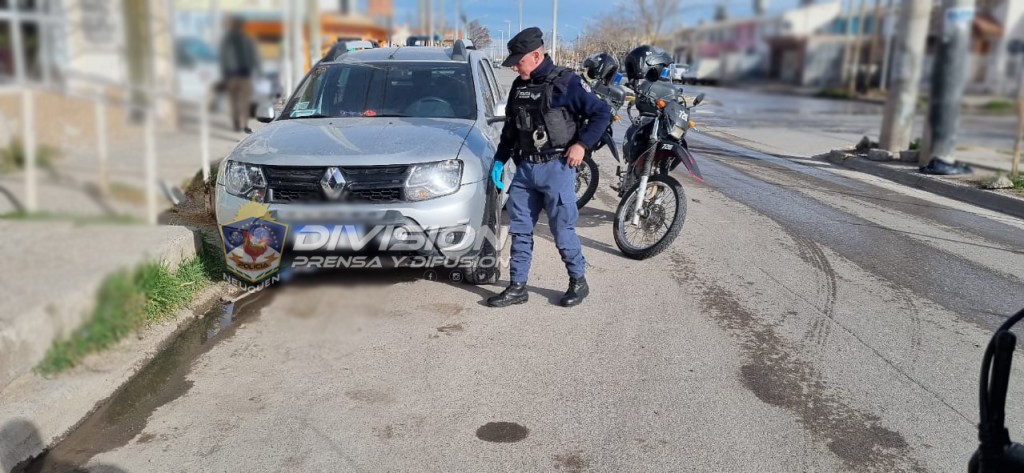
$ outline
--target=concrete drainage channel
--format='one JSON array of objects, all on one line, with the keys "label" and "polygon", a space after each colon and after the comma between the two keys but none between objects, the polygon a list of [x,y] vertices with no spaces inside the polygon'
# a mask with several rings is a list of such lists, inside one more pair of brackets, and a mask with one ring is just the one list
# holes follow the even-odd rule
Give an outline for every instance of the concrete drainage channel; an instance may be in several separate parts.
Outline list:
[{"label": "concrete drainage channel", "polygon": [[186,378],[194,361],[218,343],[231,337],[235,332],[239,324],[254,315],[271,300],[266,290],[255,294],[246,294],[221,302],[183,331],[128,382],[106,400],[63,440],[38,456],[15,467],[11,473],[34,473],[82,471],[89,460],[96,455],[125,445],[142,432],[151,413],[161,406],[185,394],[192,386]]}]

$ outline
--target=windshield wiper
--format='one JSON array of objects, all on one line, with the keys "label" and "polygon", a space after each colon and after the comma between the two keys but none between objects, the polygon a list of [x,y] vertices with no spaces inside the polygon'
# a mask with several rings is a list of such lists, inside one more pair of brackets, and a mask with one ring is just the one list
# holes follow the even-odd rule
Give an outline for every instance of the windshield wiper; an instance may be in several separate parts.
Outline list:
[{"label": "windshield wiper", "polygon": [[321,114],[310,114],[308,115],[290,116],[286,119],[306,119],[327,118],[334,118],[334,116]]}]

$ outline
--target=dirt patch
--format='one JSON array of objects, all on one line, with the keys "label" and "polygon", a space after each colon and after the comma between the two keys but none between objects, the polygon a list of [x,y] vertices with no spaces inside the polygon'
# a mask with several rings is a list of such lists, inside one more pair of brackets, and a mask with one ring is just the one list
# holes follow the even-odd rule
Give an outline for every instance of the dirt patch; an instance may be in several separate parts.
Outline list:
[{"label": "dirt patch", "polygon": [[555,455],[551,458],[554,460],[556,470],[576,473],[585,471],[589,466],[589,462],[582,456],[583,452],[579,450],[560,455]]}]

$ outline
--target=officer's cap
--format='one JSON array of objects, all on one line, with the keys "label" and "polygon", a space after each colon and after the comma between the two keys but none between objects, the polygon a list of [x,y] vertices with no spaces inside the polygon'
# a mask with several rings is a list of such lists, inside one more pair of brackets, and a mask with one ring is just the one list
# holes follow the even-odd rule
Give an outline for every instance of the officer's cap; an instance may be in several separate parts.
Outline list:
[{"label": "officer's cap", "polygon": [[536,27],[531,27],[523,30],[511,38],[507,44],[509,54],[502,64],[505,67],[510,67],[518,63],[521,58],[527,54],[543,46],[542,33],[540,29]]}]

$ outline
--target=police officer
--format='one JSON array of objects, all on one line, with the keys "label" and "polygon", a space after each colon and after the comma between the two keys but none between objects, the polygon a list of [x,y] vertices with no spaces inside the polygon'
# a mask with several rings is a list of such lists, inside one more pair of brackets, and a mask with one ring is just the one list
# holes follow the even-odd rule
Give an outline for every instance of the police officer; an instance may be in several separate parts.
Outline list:
[{"label": "police officer", "polygon": [[488,299],[488,306],[501,307],[527,302],[526,286],[534,246],[533,231],[543,208],[547,213],[552,234],[569,276],[569,287],[561,301],[562,306],[576,306],[590,293],[584,274],[585,262],[575,227],[578,215],[575,192],[575,167],[581,163],[586,152],[596,145],[611,119],[608,106],[593,94],[581,78],[568,69],[556,66],[545,52],[541,31],[533,26],[514,36],[507,44],[509,53],[503,64],[520,75],[513,82],[506,108],[506,120],[496,152],[492,178],[496,186],[502,188],[501,177],[504,165],[511,158],[516,164],[515,175],[510,185],[507,209],[510,220],[509,233],[512,237],[510,272],[510,285],[501,293]]}]

